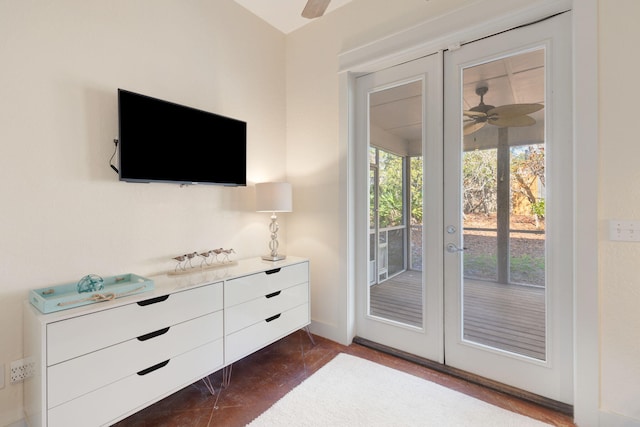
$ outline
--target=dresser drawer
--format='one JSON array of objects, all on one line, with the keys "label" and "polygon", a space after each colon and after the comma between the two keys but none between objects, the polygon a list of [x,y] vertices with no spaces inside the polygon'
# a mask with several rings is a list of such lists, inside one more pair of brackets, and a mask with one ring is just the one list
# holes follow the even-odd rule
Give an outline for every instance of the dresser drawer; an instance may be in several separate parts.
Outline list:
[{"label": "dresser drawer", "polygon": [[301,263],[229,280],[225,284],[225,307],[229,307],[259,297],[299,284],[309,282],[309,273],[308,262]]},{"label": "dresser drawer", "polygon": [[48,411],[48,427],[58,427],[81,426],[86,427],[108,425],[133,413],[156,400],[164,397],[196,381],[214,371],[217,366],[221,366],[223,353],[222,340],[218,340],[171,359],[164,364],[149,368],[148,372],[140,371],[113,383],[58,406]]},{"label": "dresser drawer", "polygon": [[248,327],[226,336],[225,345],[225,364],[227,365],[285,336],[294,331],[306,326],[310,323],[309,304],[306,303],[278,315],[278,317],[273,316]]},{"label": "dresser drawer", "polygon": [[91,313],[47,325],[47,365],[51,366],[66,360],[146,334],[193,319],[222,309],[223,305],[222,282],[191,289],[114,308]]},{"label": "dresser drawer", "polygon": [[249,326],[262,321],[272,316],[286,311],[309,301],[309,288],[308,283],[304,283],[279,291],[230,307],[225,310],[225,328],[227,335]]},{"label": "dresser drawer", "polygon": [[[173,358],[212,341],[221,340],[223,336],[223,315],[221,310],[174,326],[81,356],[50,367],[47,372],[48,378],[48,397],[47,402],[49,409],[126,377],[162,361]],[[222,367],[213,365],[213,368]]]}]

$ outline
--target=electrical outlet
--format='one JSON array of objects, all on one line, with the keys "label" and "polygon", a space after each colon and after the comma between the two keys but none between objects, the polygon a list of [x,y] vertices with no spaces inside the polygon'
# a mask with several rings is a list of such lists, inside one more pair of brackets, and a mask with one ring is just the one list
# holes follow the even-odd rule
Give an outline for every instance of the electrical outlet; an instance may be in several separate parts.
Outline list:
[{"label": "electrical outlet", "polygon": [[10,380],[11,384],[20,382],[27,378],[32,377],[34,372],[35,366],[32,360],[26,359],[20,359],[11,363],[10,368]]}]

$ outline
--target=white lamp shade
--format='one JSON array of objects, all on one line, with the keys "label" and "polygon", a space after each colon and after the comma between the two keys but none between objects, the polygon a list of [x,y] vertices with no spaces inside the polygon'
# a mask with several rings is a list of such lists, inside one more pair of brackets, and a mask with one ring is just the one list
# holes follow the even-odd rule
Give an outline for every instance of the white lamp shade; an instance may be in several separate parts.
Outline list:
[{"label": "white lamp shade", "polygon": [[261,212],[292,212],[292,188],[290,183],[282,182],[269,182],[265,183],[256,183],[256,211]]}]

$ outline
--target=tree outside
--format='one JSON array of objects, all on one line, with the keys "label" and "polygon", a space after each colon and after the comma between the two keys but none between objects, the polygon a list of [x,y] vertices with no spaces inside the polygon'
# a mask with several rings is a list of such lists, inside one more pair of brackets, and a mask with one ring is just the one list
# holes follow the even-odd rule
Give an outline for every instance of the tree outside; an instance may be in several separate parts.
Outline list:
[{"label": "tree outside", "polygon": [[[544,145],[530,145],[511,148],[511,187],[510,208],[511,212],[510,255],[510,276],[512,282],[539,285],[544,285],[544,226],[545,210],[544,187],[545,183],[544,166]],[[468,151],[464,154],[462,168],[464,189],[462,198],[465,233],[465,246],[469,247],[464,256],[465,274],[487,280],[496,280],[496,262],[495,231],[479,231],[474,229],[496,229],[497,195],[497,149]],[[383,178],[380,183],[379,204],[380,228],[401,225],[403,220],[403,159],[398,156],[379,150],[379,167]],[[411,258],[410,268],[422,270],[422,224],[423,218],[422,201],[422,157],[411,157],[408,162],[410,169],[409,182]]]}]

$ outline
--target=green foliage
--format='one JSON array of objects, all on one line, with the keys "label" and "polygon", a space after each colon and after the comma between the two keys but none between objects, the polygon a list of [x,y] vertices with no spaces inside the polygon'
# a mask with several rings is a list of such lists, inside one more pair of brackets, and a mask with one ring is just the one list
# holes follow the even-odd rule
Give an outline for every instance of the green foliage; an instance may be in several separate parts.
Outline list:
[{"label": "green foliage", "polygon": [[[535,257],[525,254],[520,256],[510,258],[510,282],[535,285],[544,286],[545,282],[545,262],[544,257]],[[475,254],[465,253],[464,258],[464,276],[484,280],[496,280],[497,276],[497,258],[495,254]]]},{"label": "green foliage", "polygon": [[[421,227],[423,215],[422,209],[423,195],[423,164],[421,156],[406,158],[372,147],[369,151],[370,169],[369,183],[370,181],[369,207],[370,229],[375,229],[376,195],[377,197],[377,206],[378,226],[383,229],[392,227],[417,225]],[[412,267],[421,269],[422,255],[422,247],[418,246],[419,253],[411,257]],[[403,253],[402,248],[394,248],[390,246],[389,267],[392,272],[393,260],[391,253],[399,255]],[[401,258],[400,263],[396,263],[399,268],[403,267]],[[400,230],[400,236],[404,235],[404,231]],[[377,180],[377,185],[378,194],[375,194]],[[409,208],[405,207],[405,203],[409,203]],[[412,243],[412,250],[417,249]],[[380,237],[376,236],[376,240]]]},{"label": "green foliage", "polygon": [[544,257],[535,257],[525,254],[518,257],[511,257],[510,262],[510,281],[514,283],[520,283],[544,286],[545,282],[545,261]]},{"label": "green foliage", "polygon": [[537,216],[539,218],[544,218],[545,216],[545,200],[541,198],[535,202],[531,204],[531,210],[532,214]]},{"label": "green foliage", "polygon": [[[484,150],[475,150],[464,153],[462,163],[463,185],[463,212],[468,213],[494,213],[497,208],[497,149],[486,149]],[[404,220],[403,215],[404,203],[403,194],[404,168],[405,162],[402,157],[383,150],[373,149],[370,158],[375,159],[376,150],[378,157],[379,189],[378,202],[380,227],[389,227],[402,225]],[[529,201],[532,213],[539,219],[545,218],[545,200],[536,198],[533,188],[536,181],[544,186],[544,146],[527,146],[529,147],[512,150],[511,173],[514,180],[513,191],[521,192]],[[410,167],[409,187],[410,207],[410,224],[420,224],[423,220],[423,157],[410,157],[407,163]]]},{"label": "green foliage", "polygon": [[421,155],[420,157],[411,157],[410,162],[411,173],[410,180],[411,217],[411,224],[421,224],[423,217],[423,159]]},{"label": "green foliage", "polygon": [[497,207],[497,149],[488,149],[486,150],[475,150],[464,153],[462,166],[463,178],[463,211],[466,213],[481,213],[488,214],[496,211]]},{"label": "green foliage", "polygon": [[538,187],[545,187],[545,153],[543,144],[538,144],[512,149],[511,174],[513,182],[512,187],[513,191],[521,194],[530,204],[531,213],[539,220],[543,219],[545,215],[545,207],[544,200],[538,197]]},{"label": "green foliage", "polygon": [[[384,228],[402,225],[404,220],[403,216],[404,202],[403,193],[404,171],[403,167],[405,163],[404,158],[379,149],[378,153],[379,175],[379,196],[378,203],[380,227]],[[410,224],[421,224],[423,217],[423,184],[422,173],[423,161],[421,156],[408,158],[411,173],[409,178],[410,204]]]},{"label": "green foliage", "polygon": [[402,225],[403,221],[403,158],[385,151],[379,150],[379,191],[378,210],[380,227],[384,228]]},{"label": "green foliage", "polygon": [[490,254],[464,254],[463,262],[464,266],[464,272],[465,276],[484,279],[495,280],[497,276],[497,258],[495,254]]}]

